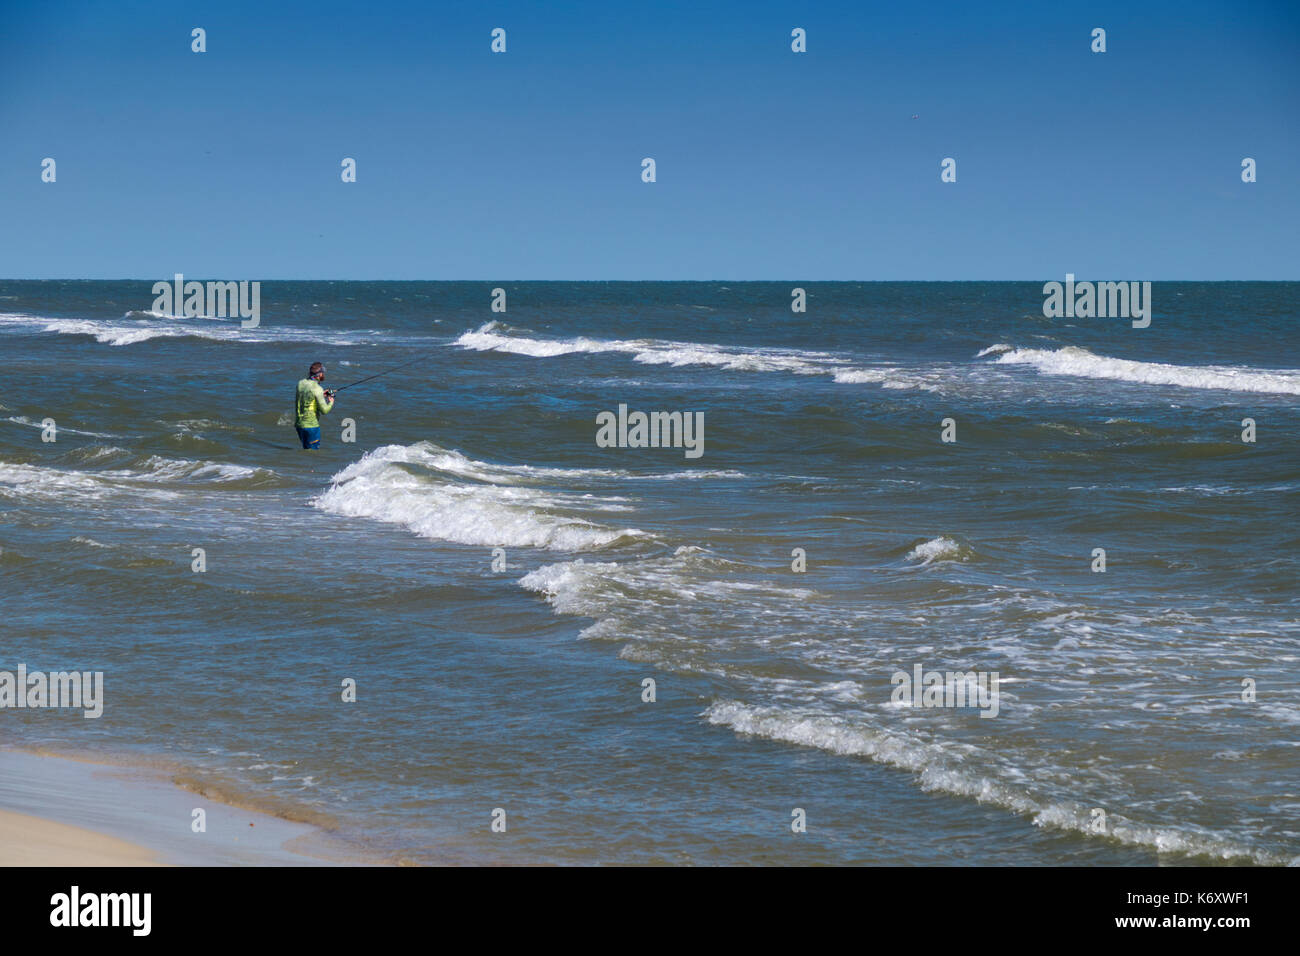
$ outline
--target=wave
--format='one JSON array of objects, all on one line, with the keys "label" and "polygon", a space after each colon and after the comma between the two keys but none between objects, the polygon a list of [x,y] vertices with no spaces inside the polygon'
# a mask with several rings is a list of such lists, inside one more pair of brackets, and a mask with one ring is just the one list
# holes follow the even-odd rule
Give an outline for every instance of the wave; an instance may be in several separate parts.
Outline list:
[{"label": "wave", "polygon": [[924,565],[944,561],[968,561],[973,552],[970,548],[950,538],[942,536],[916,545],[906,555],[907,560],[919,561]]},{"label": "wave", "polygon": [[119,493],[142,492],[153,498],[179,498],[179,491],[160,486],[175,485],[193,481],[219,484],[231,490],[236,482],[240,488],[260,487],[279,480],[279,476],[271,470],[210,461],[176,460],[153,455],[139,456],[120,448],[101,447],[89,451],[79,450],[73,453],[73,458],[87,463],[115,459],[119,467],[105,470],[85,470],[0,462],[0,496],[44,499],[74,497],[85,500],[100,500]]},{"label": "wave", "polygon": [[[1090,807],[1066,799],[1041,796],[1022,784],[1001,780],[997,757],[966,745],[949,747],[937,742],[927,742],[906,734],[813,712],[747,705],[735,700],[718,700],[701,714],[711,724],[728,727],[739,733],[825,750],[837,754],[863,757],[917,774],[922,788],[975,799],[1030,817],[1036,826],[1068,830],[1091,837],[1096,835]],[[1183,823],[1175,827],[1139,823],[1108,809],[1106,836],[1121,843],[1222,860],[1249,859],[1261,865],[1285,865],[1295,861],[1251,848],[1213,831]]]},{"label": "wave", "polygon": [[[65,425],[59,425],[56,418],[56,427],[58,432],[74,434],[91,437],[108,438],[119,437],[110,434],[79,430]],[[44,430],[43,422],[34,421],[26,416],[9,416],[5,420],[13,423]]]},{"label": "wave", "polygon": [[264,324],[248,329],[242,328],[240,319],[202,316],[180,318],[146,310],[127,312],[120,320],[99,320],[56,318],[26,314],[0,313],[0,328],[8,326],[23,331],[92,337],[99,343],[117,347],[127,346],[161,338],[197,338],[223,342],[264,343],[279,341],[301,341],[347,346],[389,341],[389,334],[378,330],[343,330],[334,332],[315,329]]},{"label": "wave", "polygon": [[566,551],[596,550],[626,539],[651,537],[637,529],[615,529],[591,521],[583,515],[589,510],[616,510],[619,499],[582,496],[529,487],[518,479],[573,477],[584,470],[490,465],[425,442],[411,446],[385,446],[370,452],[335,475],[331,488],[313,500],[314,506],[331,514],[368,518],[402,526],[423,537],[468,545],[529,547]]},{"label": "wave", "polygon": [[[110,479],[106,480],[88,472],[80,472],[41,466],[5,463],[0,462],[0,497],[14,497],[66,501],[69,497],[84,500],[97,500],[106,498],[123,488]],[[152,496],[167,498],[178,497],[172,492],[157,490]]]},{"label": "wave", "polygon": [[[187,316],[160,312],[153,310],[129,310],[121,316],[128,319],[135,318],[183,319]],[[209,318],[206,316],[194,316],[196,317]]]},{"label": "wave", "polygon": [[[873,384],[885,389],[905,389],[938,392],[955,383],[956,367],[910,368],[883,363],[874,367],[861,367],[846,357],[826,352],[789,349],[749,348],[653,339],[605,340],[582,337],[567,339],[543,339],[531,337],[492,321],[455,339],[454,344],[468,350],[490,351],[544,358],[576,354],[616,353],[630,355],[633,361],[646,365],[705,366],[743,372],[781,372],[803,375],[828,375],[839,385]],[[1265,370],[1228,366],[1180,366],[1100,356],[1074,345],[1055,349],[1023,349],[999,342],[977,352],[976,359],[997,355],[993,365],[1029,365],[1043,374],[1123,381],[1142,384],[1264,393],[1300,394],[1300,369]]]},{"label": "wave", "polygon": [[122,318],[126,319],[135,318],[154,318],[174,320],[199,319],[213,321],[226,321],[228,317],[209,315],[182,315],[166,313],[153,310],[129,310],[123,314]]},{"label": "wave", "polygon": [[601,340],[582,337],[564,340],[540,339],[506,332],[515,332],[495,320],[472,332],[465,332],[453,343],[469,350],[498,352],[545,358],[581,353],[626,353],[639,364],[679,367],[700,365],[744,372],[782,372],[804,375],[831,375],[835,382],[846,384],[878,383],[887,388],[936,390],[933,385],[894,366],[871,369],[855,368],[849,359],[831,353],[790,349],[752,348],[651,339],[625,340]]},{"label": "wave", "polygon": [[889,380],[888,373],[882,370],[849,369],[832,372],[835,383],[846,384],[887,384]]},{"label": "wave", "polygon": [[622,473],[620,477],[631,478],[641,480],[655,480],[662,481],[685,480],[724,479],[744,479],[749,477],[746,473],[730,469],[715,470],[691,470],[658,474],[639,474]]},{"label": "wave", "polygon": [[184,419],[175,421],[160,420],[159,423],[164,427],[175,427],[179,433],[185,433],[190,434],[202,431],[230,431],[247,434],[255,430],[249,426],[234,424],[229,422],[206,419]]},{"label": "wave", "polygon": [[508,465],[475,460],[456,450],[446,449],[429,442],[419,442],[409,446],[386,446],[385,456],[388,461],[413,463],[459,476],[493,484],[552,483],[572,480],[583,481],[603,480],[620,481],[630,480],[647,481],[725,479],[742,479],[748,477],[745,473],[733,470],[688,470],[658,474],[629,472],[621,469],[581,468],[562,468],[526,465]]},{"label": "wave", "polygon": [[133,480],[158,481],[178,481],[190,479],[208,479],[220,483],[258,478],[276,478],[274,471],[232,464],[209,461],[179,460],[150,455],[133,468],[105,471],[98,474]]},{"label": "wave", "polygon": [[269,469],[206,460],[174,459],[156,455],[142,455],[116,446],[95,445],[71,450],[63,459],[78,464],[99,465],[102,469],[84,473],[95,477],[120,479],[134,481],[169,482],[199,479],[222,483],[260,479],[264,481],[280,478],[277,473]]},{"label": "wave", "polygon": [[635,351],[635,342],[605,341],[583,338],[564,340],[543,340],[506,335],[498,331],[507,328],[497,320],[482,325],[476,332],[465,332],[453,343],[468,349],[478,351],[494,351],[538,357],[551,357],[581,352],[595,353],[606,352]]},{"label": "wave", "polygon": [[826,365],[846,365],[847,361],[825,353],[770,349],[738,349],[723,346],[649,339],[631,340],[598,340],[583,337],[565,340],[546,340],[502,333],[506,327],[497,322],[490,322],[474,332],[466,332],[454,343],[470,350],[500,352],[538,357],[553,357],[577,353],[629,353],[641,364],[665,364],[677,367],[688,365],[708,365],[743,371],[786,371],[798,374],[824,374]]},{"label": "wave", "polygon": [[[592,562],[581,559],[542,566],[519,579],[519,586],[544,596],[556,613],[597,619],[580,633],[582,638],[633,641],[623,655],[672,669],[681,665],[680,655],[693,652],[682,643],[681,632],[703,636],[723,625],[720,616],[708,610],[720,606],[737,615],[760,614],[773,627],[781,616],[772,610],[774,604],[798,616],[816,592],[803,588],[788,588],[768,582],[725,577],[755,570],[695,546],[682,546],[669,555],[623,562]],[[682,621],[698,611],[707,617],[696,624],[685,625]],[[687,669],[707,670],[707,664],[694,659]],[[676,608],[677,616],[665,614],[665,608]]]},{"label": "wave", "polygon": [[136,344],[158,338],[170,338],[190,336],[214,339],[232,339],[236,337],[236,329],[214,329],[206,332],[176,324],[160,324],[156,321],[138,320],[88,320],[52,318],[37,316],[0,314],[0,325],[27,327],[34,331],[68,335],[82,335],[92,337],[99,343],[118,347]]},{"label": "wave", "polygon": [[[883,654],[862,631],[861,618],[846,617],[839,599],[765,579],[770,572],[688,546],[671,555],[620,561],[577,559],[542,566],[519,578],[519,586],[543,596],[556,613],[587,619],[579,638],[621,643],[620,657],[676,672],[715,677],[736,688],[732,696],[755,694],[760,700],[714,699],[702,715],[708,722],[747,734],[869,759],[913,773],[922,788],[989,803],[1029,818],[1034,824],[1095,837],[1093,807],[1102,806],[1109,819],[1105,839],[1170,853],[1273,865],[1290,861],[1275,850],[1258,847],[1247,834],[1204,827],[1190,820],[1138,820],[1118,772],[1097,775],[1089,766],[1059,762],[1034,731],[1033,719],[997,737],[997,748],[959,726],[944,726],[935,734],[912,714],[895,714],[890,700],[873,707],[865,700],[861,682],[843,679],[865,658]],[[953,538],[941,537],[915,544],[907,557],[925,562],[961,559],[974,551]],[[1026,678],[1005,677],[1002,700],[1015,702],[1008,689]],[[1026,731],[1031,742],[1009,742]]]},{"label": "wave", "polygon": [[1169,385],[1178,387],[1264,393],[1300,394],[1300,369],[1282,369],[1267,371],[1246,367],[1222,366],[1181,366],[1121,359],[1098,355],[1080,347],[1070,346],[1054,350],[1012,348],[996,344],[978,353],[977,358],[1001,349],[996,364],[1027,365],[1044,374],[1112,380],[1152,385]]}]

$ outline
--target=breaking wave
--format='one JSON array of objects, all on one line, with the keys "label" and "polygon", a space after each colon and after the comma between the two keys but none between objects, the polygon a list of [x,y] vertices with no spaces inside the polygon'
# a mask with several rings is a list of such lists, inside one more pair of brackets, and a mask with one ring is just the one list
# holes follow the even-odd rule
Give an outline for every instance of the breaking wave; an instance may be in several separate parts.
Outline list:
[{"label": "breaking wave", "polygon": [[1246,367],[1222,366],[1181,366],[1121,359],[1098,355],[1082,348],[1071,346],[1053,350],[1011,348],[1004,345],[994,345],[980,352],[977,357],[1001,351],[996,364],[1030,366],[1047,375],[1068,376],[1190,388],[1266,393],[1300,394],[1300,369],[1282,369],[1267,371]]},{"label": "breaking wave", "polygon": [[[906,733],[877,728],[844,718],[749,705],[737,701],[721,700],[713,702],[702,715],[709,723],[730,728],[739,733],[825,750],[836,754],[862,757],[917,774],[922,789],[977,799],[1029,817],[1036,826],[1068,830],[1088,836],[1097,835],[1091,806],[1064,798],[1039,795],[1027,784],[1002,780],[996,755],[974,751],[968,745],[958,746],[920,740]],[[1213,831],[1181,822],[1177,828],[1136,822],[1113,810],[1107,814],[1106,837],[1123,843],[1196,856],[1201,855],[1223,860],[1248,859],[1263,865],[1285,865],[1294,861],[1246,846]]]},{"label": "breaking wave", "polygon": [[855,368],[847,358],[824,352],[767,348],[749,348],[649,339],[627,340],[601,340],[582,337],[562,340],[540,339],[507,333],[507,329],[495,320],[460,336],[454,343],[468,350],[491,351],[542,358],[581,353],[618,353],[631,355],[634,361],[645,365],[706,366],[746,372],[782,372],[804,375],[831,375],[836,383],[851,384],[873,383],[889,388],[933,388],[928,383],[907,375],[904,370],[891,366],[874,369]]},{"label": "breaking wave", "polygon": [[622,510],[618,500],[544,490],[535,483],[579,476],[588,470],[491,465],[423,441],[412,446],[388,445],[370,452],[334,476],[332,486],[312,502],[323,511],[350,517],[362,517],[400,525],[423,537],[469,545],[530,547],[567,551],[583,551],[603,548],[621,540],[650,537],[637,529],[617,529],[591,521],[585,514],[595,510]]}]

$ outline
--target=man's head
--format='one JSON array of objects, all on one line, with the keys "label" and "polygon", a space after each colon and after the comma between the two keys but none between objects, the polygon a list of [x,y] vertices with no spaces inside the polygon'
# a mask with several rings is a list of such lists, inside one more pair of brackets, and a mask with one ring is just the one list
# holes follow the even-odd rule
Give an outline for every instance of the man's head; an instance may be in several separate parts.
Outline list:
[{"label": "man's head", "polygon": [[309,373],[309,378],[318,381],[323,381],[325,377],[325,368],[321,362],[315,362],[310,366]]}]

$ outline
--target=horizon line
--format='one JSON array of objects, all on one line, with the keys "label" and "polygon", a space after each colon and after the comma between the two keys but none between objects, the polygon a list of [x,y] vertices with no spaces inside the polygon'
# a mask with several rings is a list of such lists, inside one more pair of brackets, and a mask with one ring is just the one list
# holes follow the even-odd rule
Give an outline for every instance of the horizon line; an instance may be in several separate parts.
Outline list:
[{"label": "horizon line", "polygon": [[[737,278],[684,279],[607,278],[603,279],[555,278],[546,279],[530,278],[405,278],[393,277],[349,278],[293,277],[280,276],[254,279],[192,278],[188,281],[320,282],[462,282],[505,283],[719,283],[724,282],[747,283],[918,283],[1030,283],[1060,281],[1056,278],[938,279],[833,279],[789,278],[771,279]],[[142,277],[120,276],[116,277],[29,276],[25,277],[1,277],[0,282],[42,282],[65,281],[88,282],[148,282],[171,281],[154,276]],[[1229,278],[1201,279],[1175,278],[1125,279],[1099,279],[1080,278],[1087,274],[1073,273],[1076,282],[1095,281],[1130,281],[1205,283],[1252,282],[1300,282],[1300,278],[1233,279]]]}]

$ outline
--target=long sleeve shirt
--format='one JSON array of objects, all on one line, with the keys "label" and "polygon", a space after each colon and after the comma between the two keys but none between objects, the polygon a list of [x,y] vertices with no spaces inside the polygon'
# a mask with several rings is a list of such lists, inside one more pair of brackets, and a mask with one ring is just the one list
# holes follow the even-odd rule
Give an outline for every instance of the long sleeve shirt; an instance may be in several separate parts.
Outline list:
[{"label": "long sleeve shirt", "polygon": [[314,380],[305,378],[299,381],[296,388],[295,407],[295,427],[309,428],[318,427],[319,423],[317,413],[326,414],[332,409],[333,403],[327,399],[321,386]]}]

